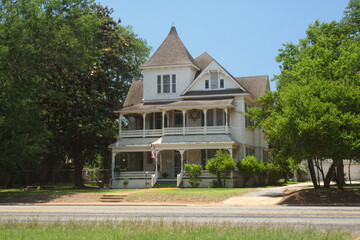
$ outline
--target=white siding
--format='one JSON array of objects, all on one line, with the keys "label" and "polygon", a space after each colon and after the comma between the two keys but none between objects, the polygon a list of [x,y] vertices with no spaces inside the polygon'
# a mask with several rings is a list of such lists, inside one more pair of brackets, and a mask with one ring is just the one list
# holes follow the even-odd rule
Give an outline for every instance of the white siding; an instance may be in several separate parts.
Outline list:
[{"label": "white siding", "polygon": [[[143,77],[143,82],[144,86],[143,89],[143,93],[144,101],[156,101],[173,100],[180,99],[180,95],[190,84],[194,79],[196,71],[193,67],[187,66],[189,67],[172,67],[148,69],[144,69]],[[170,75],[170,93],[157,93],[157,75]],[[172,93],[171,88],[172,79],[171,75],[176,74],[176,93]],[[162,90],[163,92],[163,85]]]}]

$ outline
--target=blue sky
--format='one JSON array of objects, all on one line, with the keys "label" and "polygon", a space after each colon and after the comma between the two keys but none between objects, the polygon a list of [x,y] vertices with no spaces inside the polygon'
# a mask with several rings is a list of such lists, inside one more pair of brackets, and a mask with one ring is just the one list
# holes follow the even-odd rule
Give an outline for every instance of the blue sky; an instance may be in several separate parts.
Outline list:
[{"label": "blue sky", "polygon": [[[274,59],[283,43],[292,42],[297,43],[299,39],[305,37],[305,32],[309,25],[317,19],[327,22],[340,20],[349,0],[221,0],[102,0],[98,0],[102,5],[106,5],[114,9],[113,17],[121,20],[123,25],[132,25],[135,33],[147,41],[152,48],[152,53],[158,48],[169,33],[173,20],[179,35],[192,56],[195,58],[206,51],[235,77],[259,75],[268,75],[272,79],[274,74],[279,74],[279,66]],[[271,89],[275,90],[275,83],[271,82]]]}]

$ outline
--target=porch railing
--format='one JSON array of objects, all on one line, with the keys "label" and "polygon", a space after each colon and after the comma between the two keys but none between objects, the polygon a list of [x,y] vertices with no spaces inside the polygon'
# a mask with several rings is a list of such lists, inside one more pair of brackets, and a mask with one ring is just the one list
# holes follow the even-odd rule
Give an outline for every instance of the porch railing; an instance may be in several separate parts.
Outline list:
[{"label": "porch railing", "polygon": [[152,171],[146,172],[132,171],[128,171],[126,172],[114,172],[114,175],[115,179],[125,178],[134,179],[142,179],[151,178],[151,176],[156,172]]},{"label": "porch railing", "polygon": [[155,171],[154,174],[151,175],[151,179],[150,184],[151,186],[149,187],[153,187],[155,184],[157,180],[158,176],[158,171]]},{"label": "porch railing", "polygon": [[[164,128],[164,135],[192,135],[199,134],[197,135],[210,134],[225,134],[229,132],[230,131],[230,127],[222,126],[209,126],[205,127],[203,126],[200,126],[196,127],[178,127]],[[121,138],[143,137],[147,137],[162,136],[163,134],[163,130],[161,129],[150,129],[146,130],[122,130],[121,134]]]},{"label": "porch railing", "polygon": [[182,170],[178,175],[177,173],[177,187],[179,187],[181,183],[183,178],[183,174],[184,174]]}]

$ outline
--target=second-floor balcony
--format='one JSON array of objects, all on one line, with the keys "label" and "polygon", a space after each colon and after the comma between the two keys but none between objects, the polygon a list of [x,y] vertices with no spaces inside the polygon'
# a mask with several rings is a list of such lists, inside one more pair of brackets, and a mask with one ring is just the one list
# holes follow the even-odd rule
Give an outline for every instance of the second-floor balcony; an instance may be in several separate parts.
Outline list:
[{"label": "second-floor balcony", "polygon": [[[181,101],[165,104],[142,104],[135,106],[123,108],[119,113],[120,115],[119,138],[150,137],[154,137],[170,135],[196,135],[219,134],[229,134],[229,124],[230,112],[234,107],[232,104],[233,99],[225,99],[197,100],[191,100]],[[122,129],[122,122],[128,123],[126,129]]]},{"label": "second-floor balcony", "polygon": [[121,133],[121,138],[144,137],[152,137],[168,135],[200,135],[205,134],[203,135],[210,134],[228,134],[230,127],[226,126],[202,126],[198,127],[171,127],[162,129],[158,129],[132,130],[122,130]]}]

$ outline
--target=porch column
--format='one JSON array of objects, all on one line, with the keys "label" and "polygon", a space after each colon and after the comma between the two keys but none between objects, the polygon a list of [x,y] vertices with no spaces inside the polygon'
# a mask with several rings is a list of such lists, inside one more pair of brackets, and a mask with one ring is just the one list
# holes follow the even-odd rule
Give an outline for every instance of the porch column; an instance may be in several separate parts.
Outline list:
[{"label": "porch column", "polygon": [[166,112],[162,111],[162,135],[164,136],[165,131],[164,126],[165,126],[164,122],[165,118],[165,113]]},{"label": "porch column", "polygon": [[184,168],[184,154],[185,150],[179,150],[179,151],[181,155],[181,172],[183,172]]},{"label": "porch column", "polygon": [[160,169],[158,170],[162,172],[162,154],[159,154],[159,155]]},{"label": "porch column", "polygon": [[186,117],[185,119],[186,115],[186,110],[182,110],[183,118],[183,135],[185,135],[185,123]]},{"label": "porch column", "polygon": [[226,108],[224,109],[225,113],[225,126],[226,134],[228,134],[228,109]]},{"label": "porch column", "polygon": [[204,135],[206,135],[207,131],[207,109],[203,109],[204,117]]},{"label": "porch column", "polygon": [[231,157],[233,157],[233,148],[228,148],[228,150],[230,154]]},{"label": "porch column", "polygon": [[156,152],[155,163],[155,170],[157,173],[158,169],[158,159],[159,151],[154,151]]},{"label": "porch column", "polygon": [[120,114],[119,117],[119,140],[121,137],[122,123],[122,114]]},{"label": "porch column", "polygon": [[115,161],[116,152],[113,152],[112,150],[112,165],[111,169],[112,173],[111,177],[113,180],[115,176],[114,175]]},{"label": "porch column", "polygon": [[145,138],[145,131],[146,121],[145,123],[146,119],[146,113],[144,113],[142,114],[143,118],[143,138]]}]

